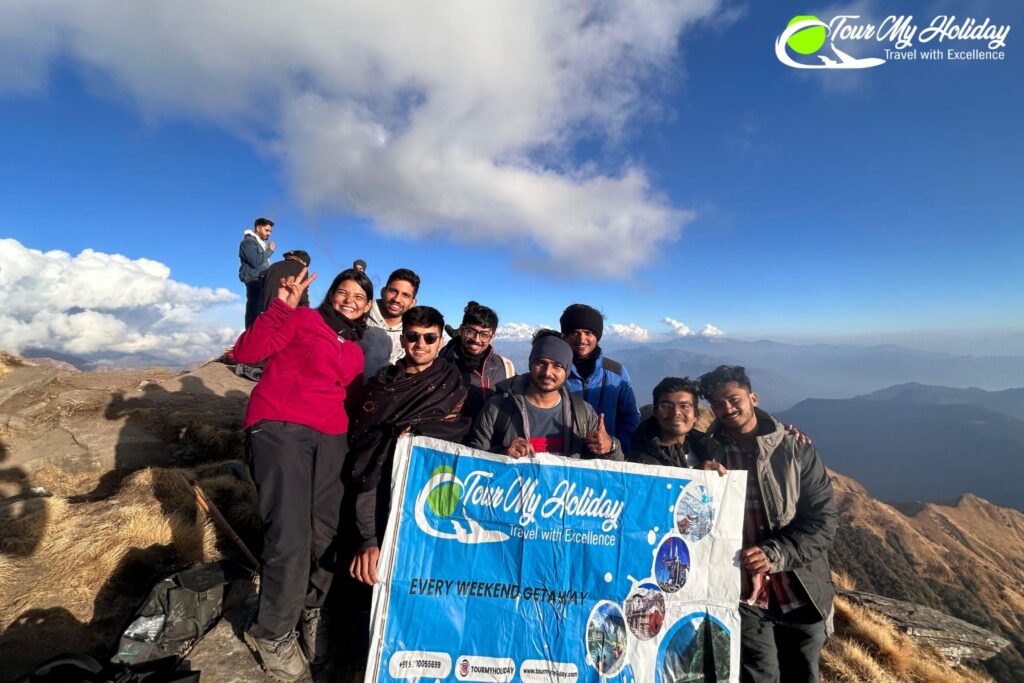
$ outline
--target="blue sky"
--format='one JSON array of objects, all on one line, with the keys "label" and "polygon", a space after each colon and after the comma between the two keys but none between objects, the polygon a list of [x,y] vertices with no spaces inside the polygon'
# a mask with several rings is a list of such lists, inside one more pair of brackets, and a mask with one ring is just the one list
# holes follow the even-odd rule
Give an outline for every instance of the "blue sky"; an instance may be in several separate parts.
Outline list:
[{"label": "blue sky", "polygon": [[[382,85],[379,107],[373,81],[308,87],[316,96],[305,109],[290,106],[307,94],[303,84],[348,78],[345,64],[310,59],[261,83],[261,73],[232,64],[221,84],[207,73],[218,54],[198,53],[194,75],[184,65],[147,69],[130,64],[136,45],[96,57],[85,37],[61,50],[36,46],[46,67],[0,70],[0,144],[9,163],[0,166],[0,234],[30,249],[78,254],[82,249],[163,263],[177,283],[245,294],[237,278],[237,242],[256,215],[272,217],[279,255],[291,247],[309,250],[323,286],[355,257],[365,258],[379,286],[393,267],[410,266],[424,278],[420,299],[456,319],[470,297],[495,308],[504,322],[555,324],[563,306],[580,300],[600,307],[611,323],[640,326],[653,336],[668,333],[667,316],[698,332],[707,322],[738,337],[805,337],[942,330],[1024,331],[1022,155],[1022,68],[1015,32],[1024,29],[1023,12],[1008,3],[886,3],[883,13],[912,14],[923,24],[939,13],[985,17],[1011,26],[1003,62],[893,62],[864,71],[796,71],[776,61],[773,40],[794,14],[835,15],[830,7],[785,3],[707,4],[675,18],[677,31],[662,37],[658,19],[606,19],[657,45],[648,52],[628,44],[601,68],[590,69],[584,49],[567,57],[592,93],[569,93],[566,105],[539,94],[536,106],[552,107],[557,124],[512,134],[519,112],[492,83],[473,97],[491,97],[501,120],[474,120],[471,108],[435,130],[422,120],[469,88],[430,82],[422,72]],[[444,162],[468,149],[482,158],[530,170],[529,178],[497,179],[484,189],[458,164],[417,187],[417,175],[346,158],[349,137],[333,148],[335,121],[368,110],[384,146],[421,145]],[[604,209],[601,190],[555,186],[561,179],[622,178],[630,168],[643,171],[643,189],[624,194],[628,215],[645,217],[665,235],[632,251],[632,238],[609,232],[580,233],[547,215],[529,228],[545,193],[565,190],[566,200],[550,204],[570,220],[577,208],[598,223],[619,217],[612,198]],[[189,310],[195,319],[222,329],[240,325],[242,304],[216,297]],[[26,9],[20,20],[40,30],[73,19],[36,16]],[[217,90],[238,84],[245,107],[216,102]],[[532,74],[510,65],[509,85],[529,93]],[[303,38],[299,27],[263,49],[288,57],[290,34]],[[878,56],[882,48],[872,43],[845,46],[859,56]],[[521,181],[526,189],[506,198],[503,186]],[[475,87],[479,79],[467,71],[457,76]],[[882,5],[858,4],[882,17]],[[86,37],[96,17],[82,17]],[[492,130],[505,147],[486,140]]]}]

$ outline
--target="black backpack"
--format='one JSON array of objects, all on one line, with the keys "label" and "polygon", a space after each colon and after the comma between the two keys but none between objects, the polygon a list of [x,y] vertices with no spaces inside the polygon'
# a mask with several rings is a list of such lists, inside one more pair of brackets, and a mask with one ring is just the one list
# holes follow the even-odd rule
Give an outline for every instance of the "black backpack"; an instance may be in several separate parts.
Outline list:
[{"label": "black backpack", "polygon": [[116,652],[111,659],[111,663],[135,666],[147,662],[183,656],[193,645],[215,625],[223,612],[224,600],[231,585],[237,581],[251,581],[254,573],[229,559],[202,565],[197,563],[166,575],[155,584],[121,635]]}]

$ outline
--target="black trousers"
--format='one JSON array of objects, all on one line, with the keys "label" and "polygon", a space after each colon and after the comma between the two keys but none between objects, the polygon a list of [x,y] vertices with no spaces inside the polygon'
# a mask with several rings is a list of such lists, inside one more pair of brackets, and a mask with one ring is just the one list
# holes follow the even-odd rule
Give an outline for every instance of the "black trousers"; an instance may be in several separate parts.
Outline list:
[{"label": "black trousers", "polygon": [[246,293],[245,330],[250,327],[261,312],[263,293],[262,280],[258,279],[253,281],[245,283]]},{"label": "black trousers", "polygon": [[787,614],[782,613],[772,599],[768,610],[758,609],[744,604],[740,604],[741,628],[741,683],[816,683],[819,679],[819,665],[820,653],[826,638],[825,624],[817,610],[810,603]]},{"label": "black trousers", "polygon": [[330,587],[337,561],[336,538],[344,490],[341,476],[348,451],[347,434],[327,435],[303,425],[277,421],[263,421],[251,427],[247,435],[247,455],[251,472],[257,488],[259,512],[264,525],[264,541],[258,614],[251,631],[258,638],[279,638],[292,631],[298,622],[302,608],[322,607]]}]

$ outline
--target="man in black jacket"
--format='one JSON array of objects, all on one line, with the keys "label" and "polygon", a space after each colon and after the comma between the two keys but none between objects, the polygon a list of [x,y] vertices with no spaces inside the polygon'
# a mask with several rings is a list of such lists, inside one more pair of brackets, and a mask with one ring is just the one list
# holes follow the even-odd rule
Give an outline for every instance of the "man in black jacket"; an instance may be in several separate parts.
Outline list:
[{"label": "man in black jacket", "polygon": [[831,582],[828,555],[835,535],[838,512],[833,496],[831,480],[814,447],[793,437],[775,417],[757,408],[758,398],[742,366],[721,366],[700,378],[701,394],[709,401],[716,418],[705,440],[708,459],[706,469],[744,469],[748,474],[741,560],[741,682],[779,681],[816,682],[819,678],[819,658],[833,614],[834,587]]},{"label": "man in black jacket", "polygon": [[604,429],[604,415],[598,416],[590,405],[580,397],[569,393],[565,387],[567,371],[572,362],[572,350],[561,334],[552,330],[540,330],[535,335],[529,361],[529,373],[517,376],[498,386],[499,393],[490,399],[476,419],[466,443],[470,447],[516,457],[526,457],[542,452],[554,453],[573,458],[623,459],[620,443]]},{"label": "man in black jacket", "polygon": [[498,326],[498,317],[494,310],[471,300],[466,306],[460,328],[452,332],[452,340],[442,349],[441,356],[456,366],[460,371],[468,393],[462,413],[472,421],[479,414],[486,402],[495,394],[497,384],[516,375],[510,360],[499,355],[491,344]]},{"label": "man in black jacket", "polygon": [[653,414],[641,422],[633,436],[631,452],[628,459],[636,463],[680,467],[700,467],[705,457],[703,446],[704,432],[694,428],[699,414],[699,383],[688,378],[666,377],[653,389]]}]

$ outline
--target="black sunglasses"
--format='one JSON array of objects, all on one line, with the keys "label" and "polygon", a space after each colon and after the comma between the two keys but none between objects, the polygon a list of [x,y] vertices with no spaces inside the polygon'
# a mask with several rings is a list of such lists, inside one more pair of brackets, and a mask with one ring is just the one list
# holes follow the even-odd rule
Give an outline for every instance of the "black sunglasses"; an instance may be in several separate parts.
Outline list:
[{"label": "black sunglasses", "polygon": [[433,344],[438,341],[440,335],[436,333],[421,333],[414,331],[407,331],[403,333],[406,340],[411,343],[416,343],[420,339],[421,335],[427,344]]}]

